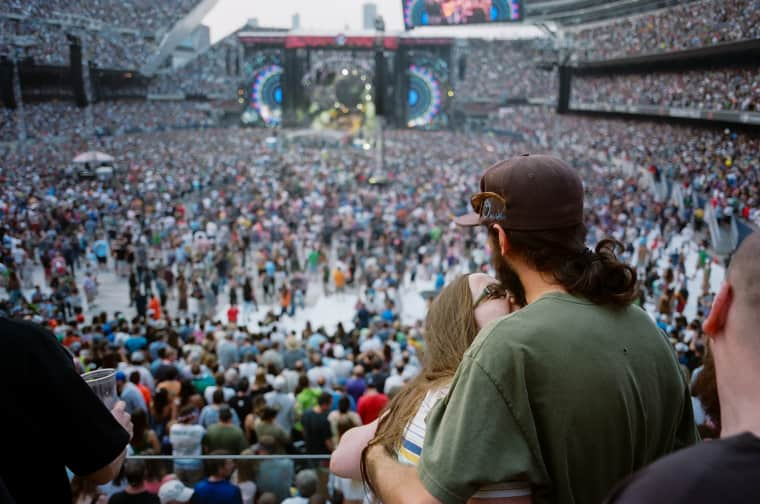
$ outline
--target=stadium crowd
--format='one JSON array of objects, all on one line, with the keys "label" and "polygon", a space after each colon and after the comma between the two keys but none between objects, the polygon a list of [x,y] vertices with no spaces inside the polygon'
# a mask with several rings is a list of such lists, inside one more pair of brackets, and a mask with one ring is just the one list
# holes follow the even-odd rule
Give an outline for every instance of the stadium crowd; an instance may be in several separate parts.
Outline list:
[{"label": "stadium crowd", "polygon": [[14,140],[17,136],[16,116],[13,110],[4,107],[0,109],[0,117],[2,118],[0,121],[0,142],[9,142]]},{"label": "stadium crowd", "polygon": [[468,39],[467,44],[465,69],[463,78],[455,89],[458,99],[501,101],[512,98],[555,98],[558,84],[558,76],[556,70],[542,70],[537,67],[539,51],[535,46],[535,41]]},{"label": "stadium crowd", "polygon": [[155,49],[163,34],[196,5],[196,0],[170,1],[135,1],[127,8],[120,2],[104,0],[100,1],[63,2],[55,1],[6,2],[0,16],[0,27],[4,36],[0,45],[0,55],[14,56],[8,35],[23,36],[29,44],[22,50],[21,57],[32,57],[36,64],[62,66],[69,65],[69,39],[66,34],[76,34],[81,38],[86,52],[84,56],[100,68],[133,70],[140,68]]},{"label": "stadium crowd", "polygon": [[[639,292],[635,303],[646,309],[666,335],[690,388],[694,419],[704,438],[720,435],[720,414],[704,397],[705,318],[709,317],[726,258],[711,253],[706,236],[704,208],[712,206],[718,219],[735,216],[760,224],[759,135],[749,132],[559,114],[543,107],[505,107],[491,117],[489,132],[386,130],[382,170],[373,151],[353,143],[267,130],[220,128],[209,108],[192,102],[122,101],[93,104],[95,138],[84,130],[84,111],[67,102],[27,103],[24,120],[30,141],[15,145],[17,113],[3,108],[0,151],[0,315],[47,327],[71,356],[79,372],[115,368],[118,394],[133,422],[129,455],[176,455],[175,461],[129,459],[115,480],[99,486],[75,475],[70,481],[74,502],[124,502],[126,495],[142,495],[147,502],[213,502],[286,503],[323,502],[328,495],[356,504],[367,497],[361,484],[328,474],[326,460],[199,461],[200,454],[307,454],[328,457],[348,429],[376,421],[383,409],[423,368],[426,337],[422,311],[406,309],[417,300],[432,298],[462,273],[492,271],[482,230],[456,228],[451,219],[468,211],[478,177],[490,164],[527,152],[550,152],[565,160],[583,179],[586,243],[592,247],[610,236],[623,243],[620,259],[635,268]],[[758,0],[717,3],[699,1],[577,33],[592,59],[686,48],[757,36]],[[756,110],[756,71],[719,71],[576,79],[573,104],[595,101]],[[458,97],[494,100],[555,96],[557,76],[537,69],[528,42],[469,41],[465,77],[456,91]],[[194,2],[137,1],[144,10],[125,12],[110,0],[91,2],[11,2],[10,11],[37,19],[52,17],[59,10],[150,33],[170,24]],[[232,83],[227,46],[221,43],[174,75],[154,79],[152,92],[228,93]],[[109,175],[83,175],[70,163],[77,152],[101,150],[117,159]],[[102,64],[139,60],[117,34],[94,41]],[[682,188],[680,201],[657,199],[651,185],[663,182]],[[339,307],[332,321],[314,307],[325,299]],[[44,29],[35,35],[47,45],[59,37]],[[44,62],[63,64],[55,51],[38,56]],[[26,21],[15,25],[18,34],[27,29]],[[705,27],[692,20],[710,16]]]},{"label": "stadium crowd", "polygon": [[[86,371],[104,366],[120,369],[120,393],[132,414],[144,409],[145,419],[132,445],[133,450],[192,455],[222,447],[237,453],[252,446],[257,454],[296,448],[284,440],[303,440],[307,450],[315,450],[303,418],[312,409],[324,417],[347,394],[350,409],[368,393],[392,393],[379,379],[398,385],[413,375],[422,337],[420,320],[402,320],[404,292],[422,282],[439,289],[455,272],[483,270],[488,260],[474,236],[451,227],[450,218],[466,209],[472,175],[496,160],[524,151],[552,149],[583,172],[588,195],[587,224],[591,243],[609,234],[626,242],[625,259],[638,266],[643,289],[640,302],[653,313],[690,371],[699,366],[703,348],[699,322],[710,308],[713,259],[704,244],[682,239],[690,222],[698,234],[701,212],[695,197],[685,210],[658,202],[640,184],[641,170],[626,175],[610,170],[612,157],[624,157],[637,168],[687,181],[677,162],[654,164],[678,154],[667,150],[683,136],[695,147],[711,137],[684,128],[664,127],[659,136],[629,123],[558,116],[519,108],[524,140],[461,133],[393,131],[386,134],[387,173],[378,179],[372,154],[352,147],[290,144],[277,148],[264,141],[265,133],[252,130],[212,130],[126,135],[85,142],[76,135],[66,144],[35,142],[25,154],[9,148],[3,154],[3,183],[2,195],[4,312],[12,316],[35,320],[50,327]],[[705,173],[694,178],[700,191],[726,197],[718,203],[756,210],[757,181],[744,148],[758,139],[728,133],[716,136],[708,159],[722,164],[690,165]],[[353,298],[353,326],[288,328],[287,321],[313,301],[314,291]],[[122,167],[115,179],[82,181],[64,168],[75,152],[93,147],[115,155]],[[200,463],[189,460],[147,470],[154,482],[173,470],[189,486],[201,478]],[[119,295],[131,301],[128,309],[108,309],[97,284],[109,275],[119,275]],[[269,488],[261,471],[251,476],[242,465],[237,469],[263,493]],[[195,441],[174,447],[178,430]],[[319,405],[320,393],[330,392],[330,406]],[[690,299],[697,302],[689,317],[683,314]],[[293,418],[276,415],[282,408],[294,410]],[[552,137],[553,121],[559,121],[560,138]],[[704,280],[696,287],[690,282],[701,270]],[[743,207],[736,196],[745,192],[749,199]],[[326,439],[318,453],[330,452]],[[220,429],[238,434],[210,435]],[[738,183],[737,174],[754,184]],[[118,485],[100,491],[115,492]]]},{"label": "stadium crowd", "polygon": [[[125,133],[168,130],[167,129],[210,127],[216,125],[218,121],[214,111],[208,105],[196,102],[125,100],[121,101],[97,102],[92,107],[94,127],[99,135],[116,135]],[[65,139],[74,136],[85,136],[85,110],[77,107],[73,103],[55,100],[50,102],[28,103],[24,104],[25,129],[28,138],[39,139]],[[0,127],[0,141],[12,142],[17,139],[16,119],[20,109],[2,109],[3,117],[7,118]]]},{"label": "stadium crowd", "polygon": [[164,102],[122,101],[96,103],[93,107],[95,126],[111,134],[118,135],[126,132],[145,131],[159,131],[165,129],[173,129],[191,127],[210,127],[217,124],[217,119],[209,106],[201,103],[168,101]]},{"label": "stadium crowd", "polygon": [[0,18],[0,26],[3,30],[4,36],[15,35],[23,38],[26,44],[18,55],[14,54],[8,38],[4,38],[0,44],[0,55],[18,56],[22,59],[31,58],[37,65],[69,66],[70,42],[67,33],[77,34],[85,50],[84,56],[97,67],[114,70],[122,69],[129,70],[138,69],[156,47],[153,38],[148,38],[134,30],[108,26],[102,27],[66,25],[47,19],[30,18],[21,20]]},{"label": "stadium crowd", "polygon": [[631,105],[652,105],[710,110],[749,111],[758,111],[760,105],[760,68],[724,68],[711,70],[694,70],[683,72],[677,72],[642,74],[624,74],[605,76],[575,76],[572,81],[572,91],[571,104],[575,106],[585,103],[601,103]]},{"label": "stadium crowd", "polygon": [[229,44],[226,39],[217,43],[208,50],[186,65],[179,69],[170,73],[158,75],[151,81],[149,89],[151,93],[162,94],[175,94],[180,93],[198,95],[222,95],[227,98],[236,97],[239,83],[239,76],[235,74],[233,67],[237,57],[238,48],[236,44]]},{"label": "stadium crowd", "polygon": [[696,212],[700,204],[709,201],[718,209],[721,215],[737,215],[756,223],[760,217],[757,207],[760,189],[754,156],[759,143],[756,135],[725,129],[699,128],[644,121],[628,121],[621,119],[601,119],[581,116],[559,115],[540,107],[514,107],[503,109],[492,117],[490,123],[494,129],[516,131],[530,142],[553,147],[559,144],[566,157],[572,155],[575,151],[600,153],[604,159],[615,159],[623,164],[650,171],[659,179],[660,175],[672,184],[681,184],[690,195],[691,212]]},{"label": "stadium crowd", "polygon": [[10,0],[4,3],[4,12],[16,15],[20,15],[30,19],[54,19],[62,15],[69,15],[91,20],[115,27],[135,29],[143,33],[155,35],[158,30],[167,29],[195,6],[197,0],[183,0],[179,1],[163,0],[156,1],[140,0],[134,0],[130,2],[130,8],[125,8],[122,2],[112,0],[78,1],[73,2],[61,0],[41,1]]},{"label": "stadium crowd", "polygon": [[658,11],[620,19],[589,27],[582,27],[570,33],[577,48],[579,59],[593,61],[684,50],[737,41],[760,38],[760,2],[756,0],[740,0],[716,3],[708,0],[700,0],[693,2],[688,2]]}]

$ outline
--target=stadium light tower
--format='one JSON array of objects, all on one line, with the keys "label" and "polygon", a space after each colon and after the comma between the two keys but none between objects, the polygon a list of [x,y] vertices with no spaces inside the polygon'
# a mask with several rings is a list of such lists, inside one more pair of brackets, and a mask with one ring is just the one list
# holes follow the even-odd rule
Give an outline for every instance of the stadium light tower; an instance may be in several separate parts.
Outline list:
[{"label": "stadium light tower", "polygon": [[377,170],[378,174],[383,174],[385,162],[384,155],[384,118],[386,106],[386,69],[384,49],[385,23],[383,17],[379,15],[375,18],[375,102],[377,133],[376,141],[377,149]]}]

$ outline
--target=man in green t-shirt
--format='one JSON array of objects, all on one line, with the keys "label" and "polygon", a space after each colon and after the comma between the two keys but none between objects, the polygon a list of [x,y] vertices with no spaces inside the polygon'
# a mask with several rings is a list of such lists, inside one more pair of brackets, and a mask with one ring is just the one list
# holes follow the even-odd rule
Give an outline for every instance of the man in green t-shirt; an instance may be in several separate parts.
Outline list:
[{"label": "man in green t-shirt", "polygon": [[399,502],[463,503],[479,489],[501,483],[529,481],[535,503],[600,503],[615,483],[653,460],[697,440],[688,388],[669,343],[645,312],[631,303],[637,296],[635,269],[617,260],[616,251],[623,247],[613,240],[602,240],[593,251],[585,247],[586,228],[583,224],[583,185],[576,172],[559,159],[540,155],[525,155],[496,164],[486,171],[472,200],[473,213],[456,218],[457,225],[467,226],[486,225],[493,264],[499,279],[523,308],[483,328],[463,358],[449,393],[429,414],[420,465],[416,469],[400,465],[376,445],[368,451],[369,476],[381,500],[387,504]]},{"label": "man in green t-shirt", "polygon": [[228,406],[222,406],[219,410],[219,422],[210,426],[203,439],[202,444],[205,452],[208,453],[219,450],[223,450],[232,454],[238,454],[250,446],[249,445],[242,430],[238,426],[234,425],[231,410]]}]

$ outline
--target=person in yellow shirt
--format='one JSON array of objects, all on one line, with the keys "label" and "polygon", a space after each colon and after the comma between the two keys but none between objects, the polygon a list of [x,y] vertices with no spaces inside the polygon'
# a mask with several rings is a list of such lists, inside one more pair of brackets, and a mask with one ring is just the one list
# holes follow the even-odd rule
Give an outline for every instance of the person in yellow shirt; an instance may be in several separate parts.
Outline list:
[{"label": "person in yellow shirt", "polygon": [[291,308],[292,302],[292,293],[291,289],[284,285],[281,290],[280,303],[282,311],[281,310],[281,315],[285,315],[287,313],[292,316],[293,312]]},{"label": "person in yellow shirt", "polygon": [[335,285],[336,290],[339,294],[344,291],[346,282],[346,278],[345,274],[340,267],[337,267],[333,273],[333,278]]}]

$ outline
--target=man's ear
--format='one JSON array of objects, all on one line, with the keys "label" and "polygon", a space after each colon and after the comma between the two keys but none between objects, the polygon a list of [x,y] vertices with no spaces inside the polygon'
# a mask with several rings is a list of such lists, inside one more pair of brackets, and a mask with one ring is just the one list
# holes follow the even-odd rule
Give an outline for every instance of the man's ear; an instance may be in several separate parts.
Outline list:
[{"label": "man's ear", "polygon": [[493,224],[493,228],[496,232],[498,236],[499,248],[502,256],[506,256],[510,249],[511,249],[511,245],[508,237],[504,229],[498,224]]},{"label": "man's ear", "polygon": [[721,287],[714,301],[709,315],[703,324],[703,329],[706,334],[712,338],[716,338],[724,328],[733,299],[733,291],[730,283],[725,282]]}]

